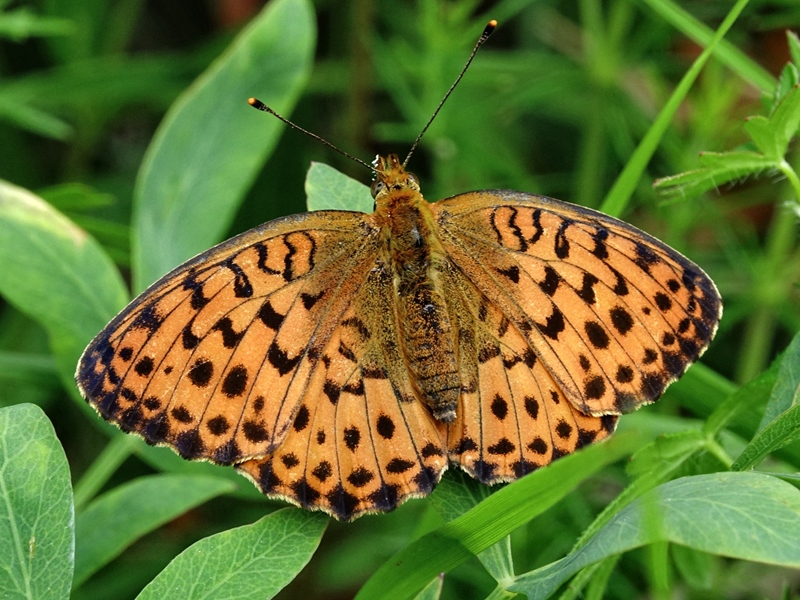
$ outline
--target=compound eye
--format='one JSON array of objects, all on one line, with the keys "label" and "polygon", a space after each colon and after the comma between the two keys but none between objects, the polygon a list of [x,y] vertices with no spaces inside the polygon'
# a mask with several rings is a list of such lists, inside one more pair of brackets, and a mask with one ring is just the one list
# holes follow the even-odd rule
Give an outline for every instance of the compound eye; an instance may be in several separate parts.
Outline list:
[{"label": "compound eye", "polygon": [[372,197],[376,198],[379,193],[385,188],[385,183],[381,180],[376,180],[372,182],[370,190]]},{"label": "compound eye", "polygon": [[416,175],[412,173],[407,173],[408,181],[410,183],[412,183],[418,187],[419,187],[419,181]]}]

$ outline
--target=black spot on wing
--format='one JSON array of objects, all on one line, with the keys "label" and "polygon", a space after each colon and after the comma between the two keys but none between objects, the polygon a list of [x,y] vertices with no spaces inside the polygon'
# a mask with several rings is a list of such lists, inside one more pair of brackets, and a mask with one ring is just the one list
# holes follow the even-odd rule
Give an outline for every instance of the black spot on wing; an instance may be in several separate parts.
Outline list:
[{"label": "black spot on wing", "polygon": [[193,319],[183,328],[182,332],[181,337],[183,348],[188,350],[196,348],[199,344],[200,338],[193,333],[192,330],[194,319]]},{"label": "black spot on wing", "polygon": [[289,357],[287,353],[273,340],[268,349],[267,354],[267,358],[269,362],[279,373],[282,376],[290,372],[295,368],[302,358],[302,353],[297,355],[296,357]]},{"label": "black spot on wing", "polygon": [[230,428],[230,424],[227,418],[221,415],[219,415],[207,421],[206,426],[210,433],[215,436],[219,436],[225,434]]},{"label": "black spot on wing", "polygon": [[379,435],[385,439],[390,439],[393,437],[395,430],[395,425],[392,419],[388,416],[382,413],[377,420],[376,427]]},{"label": "black spot on wing", "polygon": [[152,358],[148,356],[144,356],[138,360],[133,370],[139,375],[143,377],[148,377],[152,372],[154,368],[154,362]]},{"label": "black spot on wing", "polygon": [[612,291],[619,296],[624,296],[628,294],[629,290],[625,279],[620,272],[609,265],[605,266],[614,274],[616,281]]},{"label": "black spot on wing", "polygon": [[595,304],[596,300],[596,295],[593,287],[600,281],[593,273],[585,272],[583,276],[582,285],[581,289],[577,292],[578,296],[588,304]]},{"label": "black spot on wing", "polygon": [[595,244],[595,246],[592,251],[593,255],[602,260],[607,259],[609,255],[605,241],[608,237],[609,233],[608,230],[602,228],[597,230],[596,230],[592,237]]},{"label": "black spot on wing", "polygon": [[630,313],[624,308],[620,306],[616,306],[610,310],[610,315],[612,324],[619,333],[623,335],[627,334],[629,330],[633,327],[633,319]]},{"label": "black spot on wing", "polygon": [[338,484],[333,490],[325,495],[331,510],[340,520],[346,521],[350,519],[353,515],[358,506],[359,502],[357,497],[344,490],[341,484]]},{"label": "black spot on wing", "polygon": [[275,311],[269,300],[266,300],[258,311],[257,316],[266,327],[275,331],[279,329],[285,317],[285,316]]},{"label": "black spot on wing", "polygon": [[586,321],[584,324],[584,328],[591,344],[598,349],[604,349],[608,347],[610,340],[608,335],[600,323],[593,321]]},{"label": "black spot on wing", "polygon": [[636,257],[633,262],[647,273],[650,274],[650,266],[660,261],[660,259],[651,249],[638,241],[635,245]]},{"label": "black spot on wing", "polygon": [[360,442],[361,436],[360,430],[357,427],[353,426],[345,429],[343,438],[346,446],[352,451],[355,451],[358,446]]},{"label": "black spot on wing", "polygon": [[553,306],[553,311],[547,319],[545,324],[541,324],[537,323],[537,326],[542,334],[554,340],[558,340],[558,336],[565,328],[565,323],[563,314],[558,307]]},{"label": "black spot on wing", "polygon": [[228,371],[223,380],[221,389],[223,394],[231,398],[242,395],[248,383],[248,373],[245,365],[237,365]]},{"label": "black spot on wing", "polygon": [[496,394],[491,404],[491,410],[494,416],[501,421],[505,419],[508,413],[508,404],[506,400],[502,398],[499,394]]},{"label": "black spot on wing", "polygon": [[543,292],[552,297],[555,293],[559,285],[561,278],[557,272],[551,266],[547,265],[545,268],[545,279],[538,283]]},{"label": "black spot on wing", "polygon": [[515,284],[519,282],[520,277],[520,273],[518,265],[513,265],[510,267],[505,269],[497,268],[496,269],[497,272],[506,277]]},{"label": "black spot on wing", "polygon": [[234,295],[238,298],[250,298],[253,294],[253,289],[249,278],[242,268],[232,258],[225,261],[224,266],[234,273]]},{"label": "black spot on wing", "polygon": [[261,443],[269,440],[269,435],[265,426],[258,422],[251,420],[246,420],[242,426],[242,432],[247,440],[253,443]]},{"label": "black spot on wing", "polygon": [[234,348],[244,336],[246,329],[240,332],[236,332],[233,327],[232,320],[226,316],[217,321],[212,328],[212,330],[219,331],[222,335],[224,346],[229,349]]},{"label": "black spot on wing", "polygon": [[208,385],[214,373],[214,366],[211,360],[200,358],[193,363],[188,372],[188,377],[192,384],[198,387],[204,387]]},{"label": "black spot on wing", "polygon": [[304,430],[308,426],[310,419],[310,413],[306,405],[302,404],[295,417],[293,426],[295,430],[299,432]]},{"label": "black spot on wing", "polygon": [[566,236],[566,229],[574,222],[569,219],[563,219],[559,227],[555,237],[555,242],[554,249],[556,256],[562,260],[568,258],[570,250],[570,246],[569,241]]},{"label": "black spot on wing", "polygon": [[306,310],[310,310],[325,294],[324,290],[316,294],[312,294],[304,292],[300,294],[301,301],[303,305]]},{"label": "black spot on wing", "polygon": [[540,221],[541,219],[541,209],[535,209],[532,214],[532,224],[534,228],[534,234],[529,238],[528,243],[535,244],[540,239],[543,233],[543,228]]}]

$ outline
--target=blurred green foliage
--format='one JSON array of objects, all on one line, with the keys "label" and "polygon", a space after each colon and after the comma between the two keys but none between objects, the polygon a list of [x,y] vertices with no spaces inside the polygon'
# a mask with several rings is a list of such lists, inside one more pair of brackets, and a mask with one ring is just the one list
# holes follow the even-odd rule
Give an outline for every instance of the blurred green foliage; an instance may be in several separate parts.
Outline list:
[{"label": "blurred green foliage", "polygon": [[[257,2],[147,3],[140,0],[0,0],[0,180],[0,252],[0,408],[0,484],[17,485],[43,464],[55,484],[34,486],[26,499],[5,491],[0,523],[26,523],[27,539],[0,535],[11,579],[0,579],[0,595],[28,597],[43,586],[62,598],[68,588],[72,547],[78,553],[72,598],[129,598],[161,595],[174,582],[214,581],[213,596],[264,597],[258,577],[270,579],[281,597],[381,597],[420,590],[440,571],[446,571],[440,591],[434,580],[424,593],[433,598],[512,598],[516,591],[587,598],[778,598],[800,593],[800,535],[787,540],[800,517],[797,488],[800,291],[798,147],[800,43],[788,30],[800,28],[800,7],[795,0],[676,2],[669,0],[354,1],[344,4],[279,0],[262,13]],[[477,189],[511,189],[542,194],[612,211],[685,253],[713,276],[725,300],[725,316],[709,352],[658,404],[622,419],[618,437],[546,468],[496,494],[457,473],[449,473],[430,500],[411,501],[393,513],[342,524],[311,516],[262,499],[244,479],[208,465],[193,465],[119,434],[85,407],[70,379],[79,353],[95,332],[138,290],[191,254],[267,220],[304,210],[306,201],[335,186],[337,207],[358,189],[331,169],[314,166],[303,188],[310,162],[325,162],[361,181],[369,181],[367,170],[247,106],[247,96],[258,96],[303,126],[367,161],[377,152],[405,152],[455,76],[489,17],[501,22],[410,161],[429,201]],[[32,527],[44,505],[56,507],[59,520]],[[236,562],[227,569],[197,560],[206,551]],[[37,546],[59,567],[49,571],[34,559]],[[59,440],[72,472],[74,499],[70,497]],[[153,499],[153,486],[185,492]],[[163,570],[174,557],[198,539],[202,543]],[[715,502],[700,502],[703,490],[715,490]],[[754,467],[771,474],[739,472]],[[618,458],[633,455],[626,469]]]}]

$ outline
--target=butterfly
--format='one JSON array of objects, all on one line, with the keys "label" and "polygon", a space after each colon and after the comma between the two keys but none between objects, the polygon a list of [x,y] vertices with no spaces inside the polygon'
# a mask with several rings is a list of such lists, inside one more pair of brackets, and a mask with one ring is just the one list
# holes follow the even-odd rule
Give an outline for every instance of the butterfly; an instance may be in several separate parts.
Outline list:
[{"label": "butterfly", "polygon": [[375,161],[374,213],[322,210],[274,220],[233,238],[182,264],[143,292],[97,335],[80,359],[75,378],[83,395],[102,417],[156,445],[170,446],[184,458],[234,466],[266,494],[347,521],[366,513],[390,511],[409,498],[429,495],[451,463],[485,484],[512,481],[614,431],[619,416],[655,400],[704,352],[716,330],[723,304],[714,283],[697,265],[656,239],[630,225],[596,211],[541,196],[506,190],[475,191],[429,204],[422,196],[418,180],[394,154]]}]

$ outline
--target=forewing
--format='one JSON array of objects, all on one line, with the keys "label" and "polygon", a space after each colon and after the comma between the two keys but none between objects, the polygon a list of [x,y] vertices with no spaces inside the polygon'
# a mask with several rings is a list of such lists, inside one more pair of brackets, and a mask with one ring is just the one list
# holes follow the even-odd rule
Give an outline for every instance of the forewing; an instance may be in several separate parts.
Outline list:
[{"label": "forewing", "polygon": [[121,429],[141,435],[148,443],[171,446],[185,458],[210,460],[223,465],[270,453],[285,437],[313,375],[320,355],[374,262],[376,237],[360,213],[326,211],[292,216],[268,223],[234,238],[190,260],[161,279],[132,302],[89,344],[80,361],[76,377],[81,392],[103,417],[119,425]]},{"label": "forewing", "polygon": [[308,509],[325,511],[341,520],[349,520],[364,513],[390,511],[409,497],[428,495],[439,480],[447,465],[447,456],[443,445],[444,426],[436,422],[422,403],[416,398],[398,347],[392,284],[388,271],[377,267],[361,287],[320,355],[320,364],[306,388],[295,420],[279,449],[269,456],[245,462],[237,466],[268,496],[286,499]]},{"label": "forewing", "polygon": [[488,191],[465,194],[432,204],[443,244],[456,268],[516,327],[567,398],[581,412],[598,415],[626,413],[655,399],[701,355],[715,333],[721,310],[721,299],[712,281],[698,266],[656,239],[627,224],[592,210],[543,197],[505,191]]}]

